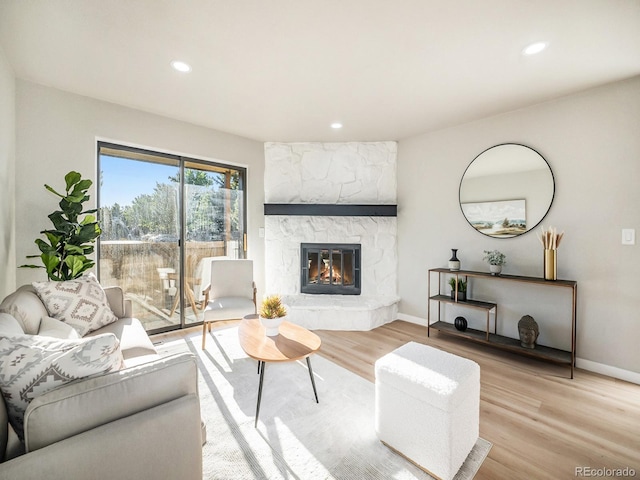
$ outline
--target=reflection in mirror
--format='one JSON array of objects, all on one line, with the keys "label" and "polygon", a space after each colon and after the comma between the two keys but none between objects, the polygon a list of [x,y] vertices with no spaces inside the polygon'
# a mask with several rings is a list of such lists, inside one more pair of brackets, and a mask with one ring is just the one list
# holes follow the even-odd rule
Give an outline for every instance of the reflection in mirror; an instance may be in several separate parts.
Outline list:
[{"label": "reflection in mirror", "polygon": [[540,223],[550,209],[553,200],[555,187],[553,174],[546,160],[536,151],[526,146],[515,144],[502,144],[487,149],[475,158],[467,168],[461,180],[459,198],[462,211],[468,222],[478,231],[486,235],[497,238],[507,238],[520,235],[534,228]]}]

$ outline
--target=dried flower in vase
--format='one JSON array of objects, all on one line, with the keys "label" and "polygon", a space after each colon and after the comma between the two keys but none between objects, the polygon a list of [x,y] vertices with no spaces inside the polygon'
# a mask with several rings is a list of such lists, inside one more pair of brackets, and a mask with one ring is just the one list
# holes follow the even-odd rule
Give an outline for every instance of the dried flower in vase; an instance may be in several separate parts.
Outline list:
[{"label": "dried flower in vase", "polygon": [[542,245],[545,250],[556,250],[559,246],[564,234],[564,231],[558,234],[555,227],[550,227],[547,231],[542,225],[541,230],[542,231],[541,235],[537,235]]}]

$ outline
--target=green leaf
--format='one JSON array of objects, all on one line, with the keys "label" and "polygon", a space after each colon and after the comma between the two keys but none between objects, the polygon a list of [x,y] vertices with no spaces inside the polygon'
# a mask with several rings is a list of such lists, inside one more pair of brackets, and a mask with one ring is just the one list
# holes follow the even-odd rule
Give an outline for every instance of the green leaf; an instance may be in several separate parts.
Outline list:
[{"label": "green leaf", "polygon": [[59,193],[50,186],[46,184],[44,185],[47,190],[62,198],[65,196]]},{"label": "green leaf", "polygon": [[35,242],[39,249],[42,253],[50,254],[54,254],[56,252],[56,248],[54,246],[47,244],[44,240],[40,239],[36,239]]},{"label": "green leaf", "polygon": [[90,223],[92,224],[82,225],[80,229],[77,230],[76,235],[77,240],[82,243],[92,242],[100,235],[101,231],[99,227],[96,223]]},{"label": "green leaf", "polygon": [[72,192],[74,196],[79,194],[81,193],[85,193],[91,186],[93,182],[92,181],[88,179],[84,179],[84,180],[79,181],[75,186]]},{"label": "green leaf", "polygon": [[76,278],[76,277],[82,269],[84,264],[83,260],[84,256],[72,256],[74,255],[65,257],[65,263],[69,269],[71,278]]},{"label": "green leaf", "polygon": [[64,237],[65,236],[60,234],[56,231],[45,231],[43,232],[49,241],[51,246],[55,246],[59,244],[60,242]]},{"label": "green leaf", "polygon": [[91,223],[95,223],[96,221],[96,220],[95,216],[91,215],[86,215],[82,220],[80,223],[82,224],[80,225],[85,225]]},{"label": "green leaf", "polygon": [[87,260],[86,260],[83,265],[83,266],[80,270],[75,278],[76,278],[81,275],[86,271],[93,267],[95,265],[94,262]]},{"label": "green leaf", "polygon": [[68,191],[70,190],[72,186],[79,182],[81,178],[81,174],[75,171],[71,171],[65,175],[66,189]]},{"label": "green leaf", "polygon": [[63,215],[63,211],[55,211],[48,216],[48,217],[54,225],[55,229],[59,231],[64,232],[68,231],[68,226],[69,222]]},{"label": "green leaf", "polygon": [[68,253],[69,254],[78,254],[83,255],[85,250],[81,247],[76,245],[66,244],[64,247],[64,251]]},{"label": "green leaf", "polygon": [[42,261],[47,272],[50,278],[54,271],[58,266],[60,264],[60,260],[55,254],[51,254],[43,253],[41,256]]},{"label": "green leaf", "polygon": [[71,194],[65,197],[65,198],[67,202],[75,204],[82,203],[84,200],[85,195],[81,192],[77,194]]}]

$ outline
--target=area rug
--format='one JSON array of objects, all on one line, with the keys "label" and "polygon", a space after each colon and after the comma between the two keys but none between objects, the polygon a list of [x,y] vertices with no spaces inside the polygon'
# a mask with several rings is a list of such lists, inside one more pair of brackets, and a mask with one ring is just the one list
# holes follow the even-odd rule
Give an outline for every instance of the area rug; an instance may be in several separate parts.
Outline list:
[{"label": "area rug", "polygon": [[[316,354],[310,358],[320,403],[315,401],[306,362],[273,363],[266,365],[261,408],[257,428],[254,424],[259,376],[256,361],[247,357],[239,345],[237,326],[214,328],[205,351],[201,350],[201,334],[193,334],[156,345],[160,354],[165,355],[187,351],[196,355],[200,372],[199,387],[202,414],[207,430],[207,442],[203,448],[203,479],[277,479],[302,480],[325,479],[431,479],[429,475],[381,443],[376,436],[374,426],[374,384]],[[472,479],[491,448],[490,442],[480,438],[455,479]]]}]

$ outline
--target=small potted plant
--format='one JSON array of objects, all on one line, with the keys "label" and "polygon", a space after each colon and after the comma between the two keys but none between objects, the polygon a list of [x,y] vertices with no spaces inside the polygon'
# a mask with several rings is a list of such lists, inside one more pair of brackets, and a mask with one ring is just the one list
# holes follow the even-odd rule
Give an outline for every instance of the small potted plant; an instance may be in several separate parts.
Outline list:
[{"label": "small potted plant", "polygon": [[[467,282],[461,279],[457,279],[457,289],[458,295],[457,299],[460,301],[466,301]],[[456,284],[456,278],[452,276],[449,280],[449,284],[451,287],[451,298],[455,300]]]},{"label": "small potted plant", "polygon": [[265,328],[265,334],[268,336],[277,336],[279,333],[279,326],[284,321],[287,314],[286,308],[285,308],[279,295],[268,295],[263,300],[259,312],[259,317],[262,324]]},{"label": "small potted plant", "polygon": [[500,274],[502,270],[502,266],[506,264],[506,256],[498,250],[494,250],[490,251],[485,250],[484,253],[485,255],[483,259],[489,263],[490,268],[490,272],[494,275]]}]

